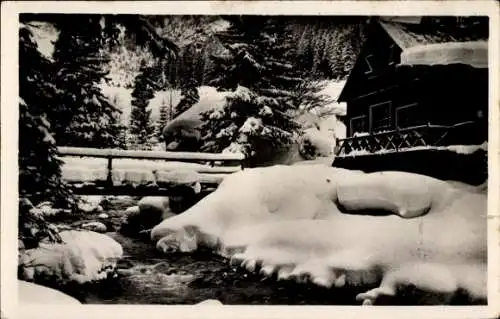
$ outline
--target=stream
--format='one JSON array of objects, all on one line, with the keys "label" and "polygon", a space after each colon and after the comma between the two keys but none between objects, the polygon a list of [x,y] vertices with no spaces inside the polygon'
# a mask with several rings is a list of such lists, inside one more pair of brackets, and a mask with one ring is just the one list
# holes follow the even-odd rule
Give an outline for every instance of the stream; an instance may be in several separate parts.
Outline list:
[{"label": "stream", "polygon": [[[200,251],[188,254],[178,253],[165,255],[156,250],[154,243],[146,238],[138,239],[125,236],[118,231],[124,220],[125,209],[136,204],[136,199],[117,198],[104,207],[104,213],[110,217],[105,222],[108,229],[107,234],[123,246],[124,255],[117,265],[117,276],[100,282],[70,287],[59,287],[59,289],[86,304],[162,304],[166,305],[195,304],[208,299],[216,299],[224,304],[241,305],[329,305],[333,304],[356,305],[354,298],[356,292],[348,292],[342,289],[342,293],[311,285],[288,282],[278,282],[274,279],[265,279],[260,275],[230,265],[228,260],[207,251]],[[91,213],[82,217],[74,216],[70,219],[61,222],[72,224],[98,220],[98,213]]]},{"label": "stream", "polygon": [[107,233],[124,247],[124,257],[118,264],[119,277],[102,283],[94,288],[87,290],[84,296],[78,296],[81,301],[88,304],[163,304],[167,305],[182,304],[195,304],[208,299],[217,299],[224,304],[241,305],[258,304],[263,305],[267,304],[284,305],[292,304],[303,305],[356,304],[352,294],[336,294],[331,290],[320,288],[310,285],[274,281],[269,279],[264,280],[260,275],[247,272],[242,269],[230,266],[228,261],[209,252],[202,252],[191,254],[178,254],[162,255],[156,251],[154,245],[140,240],[128,238],[118,233]]}]

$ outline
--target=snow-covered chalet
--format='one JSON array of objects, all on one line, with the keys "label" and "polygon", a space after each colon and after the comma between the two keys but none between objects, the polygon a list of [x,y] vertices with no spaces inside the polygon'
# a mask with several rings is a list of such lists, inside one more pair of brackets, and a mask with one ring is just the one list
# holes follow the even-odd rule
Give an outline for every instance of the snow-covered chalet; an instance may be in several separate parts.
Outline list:
[{"label": "snow-covered chalet", "polygon": [[[373,171],[380,170],[400,170],[426,174],[444,179],[453,179],[475,184],[482,183],[486,177],[486,146],[488,127],[488,19],[479,17],[464,18],[450,17],[446,18],[424,17],[387,17],[373,19],[370,23],[365,43],[337,101],[347,103],[347,113],[341,119],[346,126],[346,137],[337,143],[335,166]],[[458,176],[456,171],[464,169],[471,171]]]}]

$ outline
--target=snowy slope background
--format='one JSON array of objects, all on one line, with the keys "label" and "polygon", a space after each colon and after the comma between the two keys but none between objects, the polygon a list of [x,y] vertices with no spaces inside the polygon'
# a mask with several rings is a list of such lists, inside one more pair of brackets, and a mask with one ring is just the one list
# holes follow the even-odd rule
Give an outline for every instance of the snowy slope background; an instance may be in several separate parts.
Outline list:
[{"label": "snowy slope background", "polygon": [[[326,81],[324,88],[317,94],[327,96],[332,102],[320,110],[315,110],[301,114],[295,119],[301,124],[303,133],[301,141],[306,140],[318,149],[317,156],[332,158],[336,138],[345,138],[346,126],[338,120],[337,115],[343,115],[346,111],[345,103],[337,103],[336,101],[346,81]],[[118,63],[126,54],[127,60],[139,52],[121,52],[114,53],[116,62],[110,64],[108,80],[100,84],[103,93],[109,100],[113,104],[122,111],[121,122],[128,127],[130,122],[132,91],[131,84],[138,70],[138,63],[133,63],[136,59],[126,64],[127,76],[124,80],[123,63]],[[205,86],[198,87],[200,98],[199,102],[178,117],[178,119],[187,119],[195,123],[200,123],[199,117],[201,113],[224,106],[226,97],[230,94],[236,94],[229,92],[218,92],[215,87]],[[51,60],[54,49],[54,44],[58,36],[58,30],[49,23],[31,23],[29,27],[33,33],[39,47],[39,51]],[[179,89],[156,91],[154,98],[149,101],[152,125],[156,125],[160,117],[160,110],[163,105],[173,110],[182,97]],[[293,145],[291,151],[276,155],[275,163],[289,164],[305,159],[297,155],[300,145]],[[194,35],[181,33],[179,35],[182,41],[181,45],[185,45],[195,40]],[[216,20],[209,25],[211,31],[227,28],[226,24]],[[161,150],[164,145],[158,144],[154,149]],[[142,59],[147,58],[147,53],[143,54]]]}]

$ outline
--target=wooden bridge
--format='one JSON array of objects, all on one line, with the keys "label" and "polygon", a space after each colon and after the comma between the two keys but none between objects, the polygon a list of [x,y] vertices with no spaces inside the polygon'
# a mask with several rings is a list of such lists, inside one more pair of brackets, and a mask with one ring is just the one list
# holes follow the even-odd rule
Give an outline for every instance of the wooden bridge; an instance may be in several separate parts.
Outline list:
[{"label": "wooden bridge", "polygon": [[169,195],[180,186],[194,187],[198,182],[202,192],[212,192],[224,178],[228,175],[244,169],[245,158],[243,154],[229,154],[151,151],[143,151],[66,147],[57,147],[63,163],[62,168],[62,177],[70,185],[76,195],[121,195],[142,196]]}]

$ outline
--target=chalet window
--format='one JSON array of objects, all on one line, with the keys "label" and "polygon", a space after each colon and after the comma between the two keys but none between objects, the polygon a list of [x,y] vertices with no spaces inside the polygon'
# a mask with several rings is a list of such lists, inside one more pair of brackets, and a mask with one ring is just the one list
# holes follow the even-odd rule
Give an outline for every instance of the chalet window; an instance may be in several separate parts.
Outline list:
[{"label": "chalet window", "polygon": [[350,135],[353,136],[357,133],[362,133],[367,131],[367,126],[366,115],[364,115],[360,116],[354,117],[350,119]]},{"label": "chalet window", "polygon": [[392,123],[391,110],[392,102],[385,102],[370,106],[370,132],[374,132],[388,130],[392,129]]},{"label": "chalet window", "polygon": [[371,74],[374,70],[372,62],[373,58],[373,55],[368,55],[364,58],[366,65],[366,69],[365,74]]},{"label": "chalet window", "polygon": [[396,45],[394,44],[392,44],[389,49],[388,64],[390,66],[395,64],[397,60],[397,52]]},{"label": "chalet window", "polygon": [[418,103],[414,103],[406,105],[396,108],[395,114],[396,118],[396,124],[399,129],[425,124],[419,115],[418,108]]}]

